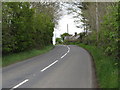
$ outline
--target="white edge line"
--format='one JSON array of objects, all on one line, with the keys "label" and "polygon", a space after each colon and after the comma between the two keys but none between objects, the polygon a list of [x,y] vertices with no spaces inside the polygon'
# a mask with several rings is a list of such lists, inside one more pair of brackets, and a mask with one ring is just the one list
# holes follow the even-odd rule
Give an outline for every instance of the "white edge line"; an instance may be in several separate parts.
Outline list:
[{"label": "white edge line", "polygon": [[53,65],[59,61],[57,60],[53,62],[53,63],[41,70],[42,73],[44,71]]},{"label": "white edge line", "polygon": [[9,90],[12,90],[19,87],[20,86],[30,80],[28,79],[25,80],[17,85],[15,86],[11,89]]}]

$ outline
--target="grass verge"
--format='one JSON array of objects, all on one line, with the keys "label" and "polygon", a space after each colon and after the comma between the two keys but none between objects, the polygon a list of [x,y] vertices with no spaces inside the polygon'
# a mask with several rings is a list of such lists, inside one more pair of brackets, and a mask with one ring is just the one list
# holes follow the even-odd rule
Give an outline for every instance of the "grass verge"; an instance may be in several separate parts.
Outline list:
[{"label": "grass verge", "polygon": [[97,46],[92,46],[81,44],[77,44],[77,45],[86,49],[90,52],[93,57],[95,63],[97,78],[99,87],[102,88],[118,88],[118,64],[117,60],[116,60],[111,56],[106,56],[103,51],[102,49],[95,47]]},{"label": "grass verge", "polygon": [[2,57],[2,67],[4,67],[14,63],[19,62],[32,57],[45,53],[52,49],[54,46],[50,45],[52,46],[47,46],[44,48],[40,50],[35,49],[27,51],[22,52],[9,55],[5,56]]}]

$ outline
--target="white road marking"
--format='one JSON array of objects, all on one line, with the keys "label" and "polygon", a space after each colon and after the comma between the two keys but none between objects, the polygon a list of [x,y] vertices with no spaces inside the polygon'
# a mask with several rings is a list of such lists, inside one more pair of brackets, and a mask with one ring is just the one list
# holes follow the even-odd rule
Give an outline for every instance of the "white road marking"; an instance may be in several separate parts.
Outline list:
[{"label": "white road marking", "polygon": [[61,59],[67,55],[67,53],[65,53],[61,58]]},{"label": "white road marking", "polygon": [[70,47],[68,46],[67,45],[68,51],[70,51]]},{"label": "white road marking", "polygon": [[[13,89],[17,88],[23,84],[29,81],[29,79],[27,79],[25,80],[12,88],[9,90],[15,90]],[[53,63],[41,70],[42,73],[44,71],[53,65],[59,61],[57,60],[53,62]],[[70,51],[70,49],[67,45],[68,50],[67,53],[64,54],[61,58],[65,57]],[[35,74],[32,75],[35,76]],[[65,45],[64,44],[64,46],[65,46]]]},{"label": "white road marking", "polygon": [[19,87],[20,86],[30,80],[28,79],[25,80],[17,85],[15,86],[11,89],[9,90],[12,90]]},{"label": "white road marking", "polygon": [[67,52],[68,54],[70,50],[68,50]]},{"label": "white road marking", "polygon": [[67,46],[68,50],[67,53],[64,54],[61,58],[61,59],[65,57],[70,51],[70,50],[69,46]]},{"label": "white road marking", "polygon": [[[44,71],[59,61],[58,60],[54,61],[54,62],[43,69],[40,71],[43,72]],[[68,50],[67,53],[64,54],[61,58],[65,57],[68,53],[69,53],[70,49],[67,45]]]},{"label": "white road marking", "polygon": [[53,62],[53,63],[41,70],[42,73],[44,71],[53,65],[59,61],[57,60]]}]

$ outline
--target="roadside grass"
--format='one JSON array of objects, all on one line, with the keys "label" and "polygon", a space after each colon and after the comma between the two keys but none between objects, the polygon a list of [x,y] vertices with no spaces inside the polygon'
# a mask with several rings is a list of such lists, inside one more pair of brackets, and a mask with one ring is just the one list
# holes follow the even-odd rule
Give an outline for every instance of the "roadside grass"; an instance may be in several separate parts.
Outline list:
[{"label": "roadside grass", "polygon": [[77,45],[84,48],[90,52],[93,57],[96,69],[96,70],[98,85],[100,88],[116,88],[120,87],[118,85],[118,64],[117,60],[113,59],[115,58],[111,56],[106,56],[101,48],[97,48],[96,46],[93,46],[81,44],[75,44]]},{"label": "roadside grass", "polygon": [[27,51],[22,52],[9,55],[5,56],[2,57],[2,67],[8,66],[8,65],[16,63],[24,60],[38,55],[43,54],[51,50],[54,46],[52,45],[48,46],[47,46],[40,50],[36,49],[34,49]]}]

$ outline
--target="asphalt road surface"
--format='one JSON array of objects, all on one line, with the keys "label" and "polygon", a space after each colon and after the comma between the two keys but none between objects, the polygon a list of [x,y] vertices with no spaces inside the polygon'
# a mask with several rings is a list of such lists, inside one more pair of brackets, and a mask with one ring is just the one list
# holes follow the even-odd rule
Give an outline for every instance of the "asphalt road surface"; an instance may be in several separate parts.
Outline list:
[{"label": "asphalt road surface", "polygon": [[87,51],[82,48],[79,47],[74,45],[67,45],[69,46],[63,45],[56,45],[54,49],[45,54],[40,55],[15,64],[3,68],[2,73],[3,76],[2,85],[3,88],[11,88],[11,90],[15,89],[16,88],[94,88],[95,86],[94,82],[95,80],[94,69],[92,66],[92,62],[91,57]]}]

